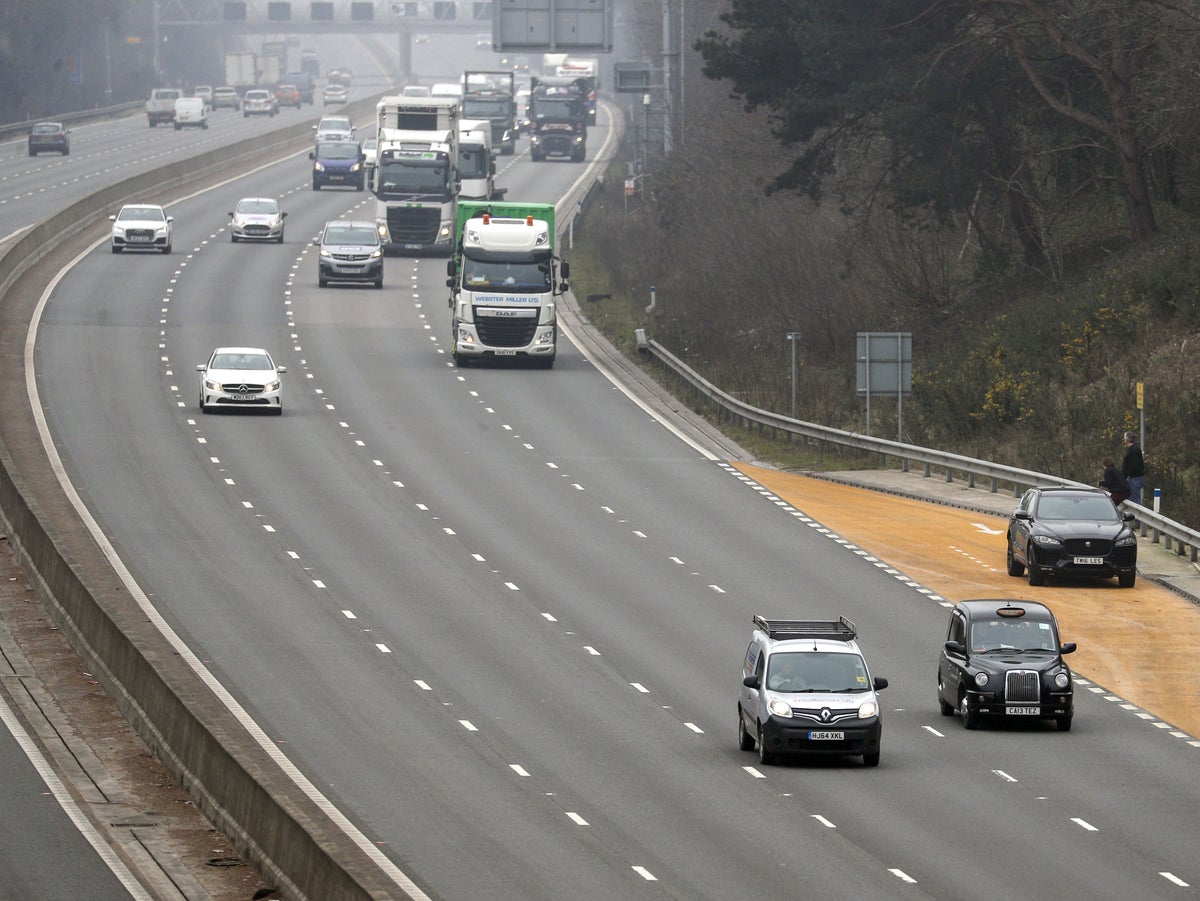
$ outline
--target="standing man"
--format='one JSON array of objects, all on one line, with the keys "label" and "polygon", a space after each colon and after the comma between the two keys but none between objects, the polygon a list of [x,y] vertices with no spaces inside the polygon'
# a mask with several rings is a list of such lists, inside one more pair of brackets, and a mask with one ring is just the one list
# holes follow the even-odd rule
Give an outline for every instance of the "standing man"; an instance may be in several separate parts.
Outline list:
[{"label": "standing man", "polygon": [[1145,479],[1145,463],[1142,451],[1136,442],[1136,437],[1133,431],[1126,431],[1123,436],[1126,449],[1122,464],[1122,474],[1129,488],[1130,494],[1129,500],[1138,504],[1142,504],[1142,491]]}]

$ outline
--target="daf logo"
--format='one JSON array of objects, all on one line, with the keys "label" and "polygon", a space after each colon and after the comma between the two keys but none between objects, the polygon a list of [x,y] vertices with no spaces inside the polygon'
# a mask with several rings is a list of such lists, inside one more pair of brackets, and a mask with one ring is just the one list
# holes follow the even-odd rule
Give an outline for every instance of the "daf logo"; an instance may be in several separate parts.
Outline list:
[{"label": "daf logo", "polygon": [[819,719],[824,723],[829,723],[833,717],[832,711],[828,708],[823,708],[819,713]]}]

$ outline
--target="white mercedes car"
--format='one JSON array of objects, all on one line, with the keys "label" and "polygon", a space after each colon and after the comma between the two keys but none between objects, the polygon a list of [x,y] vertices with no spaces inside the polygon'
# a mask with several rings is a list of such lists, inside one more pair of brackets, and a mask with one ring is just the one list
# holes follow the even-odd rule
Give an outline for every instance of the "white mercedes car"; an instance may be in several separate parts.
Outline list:
[{"label": "white mercedes car", "polygon": [[119,253],[126,249],[154,249],[168,255],[172,248],[172,227],[173,217],[167,215],[162,206],[150,204],[127,204],[115,215],[108,217],[113,223],[111,234],[111,248],[113,253]]},{"label": "white mercedes car", "polygon": [[281,210],[278,201],[273,198],[242,198],[229,214],[231,218],[230,232],[231,242],[236,243],[241,240],[267,240],[282,244],[284,240],[284,219],[288,213]]},{"label": "white mercedes car", "polygon": [[217,347],[207,363],[198,364],[199,380],[199,409],[206,414],[217,408],[265,409],[275,415],[282,414],[281,375],[286,372],[286,367],[276,365],[271,356],[265,349],[250,347]]}]

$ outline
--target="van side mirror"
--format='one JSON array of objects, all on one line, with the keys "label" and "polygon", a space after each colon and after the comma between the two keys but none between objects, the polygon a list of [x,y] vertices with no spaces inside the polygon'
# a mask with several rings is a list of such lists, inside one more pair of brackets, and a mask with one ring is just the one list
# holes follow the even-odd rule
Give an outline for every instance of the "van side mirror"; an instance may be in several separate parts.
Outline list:
[{"label": "van side mirror", "polygon": [[888,688],[888,680],[884,677],[874,677],[874,690],[879,691]]},{"label": "van side mirror", "polygon": [[760,687],[760,677],[756,674],[746,676],[743,680],[743,685],[748,688],[757,689]]},{"label": "van side mirror", "polygon": [[308,158],[311,160],[315,160],[315,151],[310,151],[308,154]]}]

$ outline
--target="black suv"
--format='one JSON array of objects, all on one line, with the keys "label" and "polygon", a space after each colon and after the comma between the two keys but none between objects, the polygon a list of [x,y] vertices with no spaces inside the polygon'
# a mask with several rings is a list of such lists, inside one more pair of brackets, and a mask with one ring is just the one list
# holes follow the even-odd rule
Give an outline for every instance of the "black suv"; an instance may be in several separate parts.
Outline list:
[{"label": "black suv", "polygon": [[1137,540],[1131,524],[1135,518],[1133,514],[1119,511],[1105,492],[1090,487],[1030,487],[1011,517],[1007,530],[1007,573],[1017,577],[1026,574],[1030,585],[1042,585],[1047,576],[1118,578],[1119,587],[1133,587],[1136,577]]},{"label": "black suv", "polygon": [[1045,605],[1031,601],[1009,600],[968,600],[957,603],[951,610],[949,627],[940,658],[937,681],[938,702],[943,716],[959,715],[967,729],[976,729],[982,717],[1054,719],[1059,731],[1070,731],[1073,715],[1073,677],[1062,657],[1077,650],[1075,642],[1060,644],[1057,621]]}]

